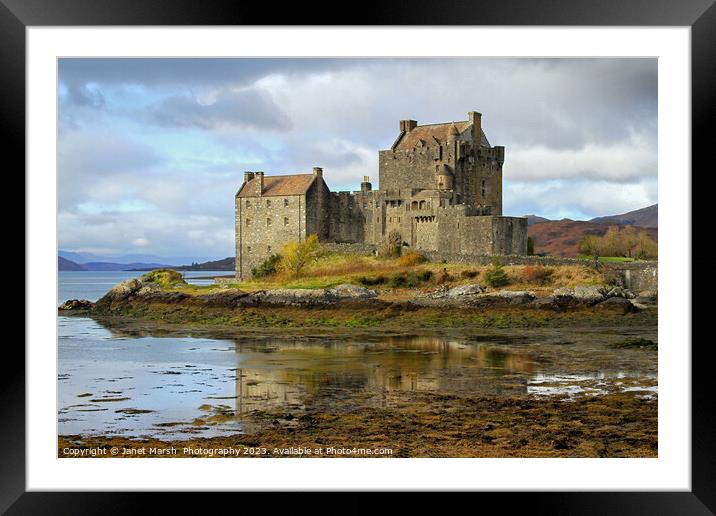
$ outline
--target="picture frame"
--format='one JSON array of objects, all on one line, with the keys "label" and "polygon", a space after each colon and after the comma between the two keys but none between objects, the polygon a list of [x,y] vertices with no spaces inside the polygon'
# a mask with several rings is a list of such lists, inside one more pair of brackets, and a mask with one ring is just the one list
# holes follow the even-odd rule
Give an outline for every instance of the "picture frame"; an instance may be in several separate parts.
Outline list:
[{"label": "picture frame", "polygon": [[[452,25],[653,26],[690,26],[692,41],[692,163],[697,167],[706,163],[706,154],[710,148],[707,129],[712,122],[715,103],[716,65],[716,8],[712,0],[692,0],[676,4],[662,0],[646,5],[636,0],[599,2],[554,0],[547,6],[525,1],[510,0],[476,5],[445,2],[439,6],[425,2],[411,3],[410,10],[393,1],[359,11],[350,17],[350,25]],[[139,0],[112,2],[105,0],[86,3],[79,0],[0,0],[0,32],[3,44],[0,49],[4,93],[1,106],[6,147],[16,157],[14,161],[24,168],[26,28],[32,26],[193,25],[277,25],[303,23],[314,25],[319,19],[327,25],[345,25],[349,18],[338,21],[325,14],[313,19],[310,11],[297,4],[272,11],[268,6],[222,1],[213,2],[210,6],[184,0],[155,2],[149,5]],[[530,512],[547,513],[709,514],[716,511],[714,433],[714,412],[707,379],[707,345],[692,347],[692,488],[691,492],[589,493],[533,493],[518,496],[519,500],[530,504]],[[9,368],[3,379],[3,411],[13,419],[2,427],[2,441],[6,446],[0,490],[0,508],[10,514],[123,512],[131,505],[132,495],[125,493],[58,493],[26,491],[25,451],[26,447],[24,354],[16,349],[10,359],[16,367]],[[511,492],[489,496],[513,497]]]}]

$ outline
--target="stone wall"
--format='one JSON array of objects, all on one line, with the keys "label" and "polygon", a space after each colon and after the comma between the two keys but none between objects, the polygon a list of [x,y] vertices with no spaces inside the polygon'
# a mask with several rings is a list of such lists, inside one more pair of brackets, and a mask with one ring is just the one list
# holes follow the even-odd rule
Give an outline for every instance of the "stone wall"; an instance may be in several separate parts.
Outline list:
[{"label": "stone wall", "polygon": [[280,197],[276,196],[263,197],[236,198],[236,258],[236,271],[239,278],[250,278],[251,269],[257,266],[272,254],[280,252],[283,246],[290,241],[303,241],[307,235],[306,228],[306,195],[300,195]]}]

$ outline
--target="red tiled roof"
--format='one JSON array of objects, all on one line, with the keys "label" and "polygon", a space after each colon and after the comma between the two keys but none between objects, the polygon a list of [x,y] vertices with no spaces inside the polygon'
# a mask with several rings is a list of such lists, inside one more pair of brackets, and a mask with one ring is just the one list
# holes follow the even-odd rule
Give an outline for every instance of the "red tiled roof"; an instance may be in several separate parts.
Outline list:
[{"label": "red tiled roof", "polygon": [[[436,140],[441,143],[446,141],[450,130],[453,124],[461,134],[470,127],[471,123],[468,121],[460,121],[458,122],[452,122],[419,126],[404,135],[395,148],[395,150],[412,150],[421,139],[427,146]],[[489,145],[483,133],[482,132],[481,145]]]},{"label": "red tiled roof", "polygon": [[[315,176],[312,174],[298,174],[278,176],[264,176],[264,185],[262,193],[263,196],[283,196],[304,194],[308,189],[312,182]],[[252,197],[256,196],[256,190],[259,179],[255,177],[242,186],[236,197]]]}]

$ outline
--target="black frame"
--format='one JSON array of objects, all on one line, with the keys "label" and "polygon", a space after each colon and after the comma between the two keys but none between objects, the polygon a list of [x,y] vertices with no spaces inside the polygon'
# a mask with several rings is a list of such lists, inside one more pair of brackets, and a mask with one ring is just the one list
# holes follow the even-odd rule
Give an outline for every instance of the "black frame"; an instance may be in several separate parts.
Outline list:
[{"label": "black frame", "polygon": [[[225,0],[203,1],[179,0],[0,0],[0,69],[1,73],[0,118],[6,157],[14,155],[19,168],[25,165],[25,30],[27,26],[96,25],[286,25],[323,23],[329,25],[530,25],[690,26],[692,31],[692,166],[705,169],[713,144],[707,131],[716,119],[716,6],[712,0],[553,0],[539,3],[532,0],[488,0],[472,3],[468,0],[414,0],[408,3],[384,0],[379,5],[357,4],[353,11],[343,16],[337,14],[347,5],[290,3],[275,7],[266,3]],[[519,501],[529,504],[530,513],[567,514],[716,514],[716,454],[714,450],[716,422],[708,378],[711,373],[706,351],[711,344],[708,339],[692,347],[692,492],[592,493],[506,493],[511,505]],[[0,483],[0,510],[9,514],[90,514],[125,513],[147,497],[137,494],[115,493],[25,493],[25,402],[24,355],[16,349],[18,355],[4,372],[1,405],[5,423],[0,429],[0,442],[4,445]],[[353,512],[371,510],[374,506],[365,504],[354,494],[342,498],[341,506]],[[505,494],[482,494],[504,504]],[[275,495],[262,499],[277,509]],[[171,498],[185,505],[188,497],[175,495]],[[706,257],[691,261],[694,268],[702,262],[707,267]],[[294,507],[303,497],[294,496],[290,503]]]}]

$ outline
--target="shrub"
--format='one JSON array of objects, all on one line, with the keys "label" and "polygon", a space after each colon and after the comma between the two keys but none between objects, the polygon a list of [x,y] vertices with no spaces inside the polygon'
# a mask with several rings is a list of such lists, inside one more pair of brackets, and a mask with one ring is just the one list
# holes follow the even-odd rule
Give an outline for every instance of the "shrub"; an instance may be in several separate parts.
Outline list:
[{"label": "shrub", "polygon": [[364,286],[372,286],[384,284],[386,281],[386,277],[380,275],[376,277],[367,277],[363,276],[358,278],[359,283]]},{"label": "shrub", "polygon": [[541,265],[528,265],[523,268],[521,275],[524,281],[531,283],[544,284],[550,280],[554,272],[554,269],[548,268]]},{"label": "shrub", "polygon": [[507,285],[509,283],[509,279],[507,275],[497,257],[493,258],[491,269],[490,268],[485,271],[485,280],[489,286],[494,287],[498,287]]},{"label": "shrub", "polygon": [[274,275],[277,271],[278,265],[281,259],[281,255],[277,254],[272,254],[259,265],[251,270],[253,278],[260,278]]},{"label": "shrub", "polygon": [[425,282],[430,280],[431,279],[433,274],[431,270],[423,270],[421,271],[416,273],[417,276],[420,280]]},{"label": "shrub", "polygon": [[180,285],[187,285],[180,273],[171,269],[156,269],[142,275],[140,279],[145,283],[150,283],[165,288]]},{"label": "shrub", "polygon": [[437,276],[436,281],[439,284],[450,282],[454,279],[452,275],[449,274],[446,268],[443,268],[443,269],[439,275]]},{"label": "shrub", "polygon": [[400,265],[405,267],[417,265],[423,263],[427,261],[426,257],[419,253],[413,250],[410,250],[404,255],[400,257],[398,261]]},{"label": "shrub", "polygon": [[317,235],[313,234],[306,238],[304,242],[290,242],[284,246],[281,254],[281,258],[276,269],[294,278],[298,278],[308,264],[316,260],[320,249],[318,241]]},{"label": "shrub", "polygon": [[479,275],[479,271],[475,270],[462,270],[460,274],[462,278],[471,279],[475,278]]}]

